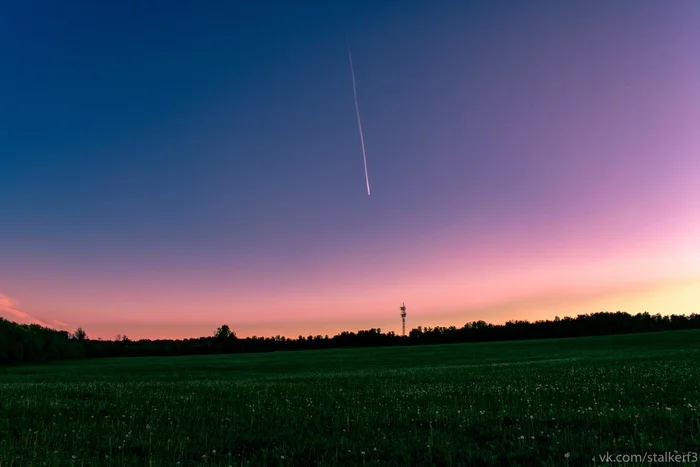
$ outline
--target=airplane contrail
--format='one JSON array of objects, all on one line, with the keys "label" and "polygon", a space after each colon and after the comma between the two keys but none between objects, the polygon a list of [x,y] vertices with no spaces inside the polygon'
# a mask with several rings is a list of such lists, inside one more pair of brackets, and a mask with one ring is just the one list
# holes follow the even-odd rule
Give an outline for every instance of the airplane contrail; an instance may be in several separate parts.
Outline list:
[{"label": "airplane contrail", "polygon": [[351,52],[350,53],[349,41],[347,45],[348,50],[348,54],[352,78],[354,100],[361,144],[362,151],[363,157],[365,174],[368,197],[370,194],[370,188],[367,165],[365,146],[360,115],[358,101],[357,96],[355,76]]}]

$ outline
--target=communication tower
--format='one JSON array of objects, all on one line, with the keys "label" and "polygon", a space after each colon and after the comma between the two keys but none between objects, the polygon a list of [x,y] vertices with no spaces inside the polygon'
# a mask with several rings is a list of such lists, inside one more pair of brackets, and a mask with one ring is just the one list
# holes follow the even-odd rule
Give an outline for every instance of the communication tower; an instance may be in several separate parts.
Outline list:
[{"label": "communication tower", "polygon": [[400,308],[401,312],[402,324],[402,335],[405,336],[405,324],[407,312],[406,314],[406,308],[405,304],[402,303],[402,305]]}]

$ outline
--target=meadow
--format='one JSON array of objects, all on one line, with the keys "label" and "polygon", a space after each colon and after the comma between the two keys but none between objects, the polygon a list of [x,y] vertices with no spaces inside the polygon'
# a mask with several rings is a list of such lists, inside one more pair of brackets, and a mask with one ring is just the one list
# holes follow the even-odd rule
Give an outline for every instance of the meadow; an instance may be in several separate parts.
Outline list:
[{"label": "meadow", "polygon": [[[0,368],[0,466],[282,466],[405,465],[409,466],[512,465],[611,465],[599,456],[675,452],[680,455],[700,451],[700,331],[676,331],[633,335],[491,343],[185,357],[98,359]],[[639,460],[622,465],[650,465]]]}]

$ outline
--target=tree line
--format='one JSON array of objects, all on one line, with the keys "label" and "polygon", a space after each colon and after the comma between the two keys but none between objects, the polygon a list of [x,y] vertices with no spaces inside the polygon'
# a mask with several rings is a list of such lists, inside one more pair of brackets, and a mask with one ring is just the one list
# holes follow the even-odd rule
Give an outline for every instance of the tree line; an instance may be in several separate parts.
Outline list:
[{"label": "tree line", "polygon": [[24,325],[0,318],[0,364],[6,364],[71,359],[112,357],[163,356],[245,353],[361,347],[462,343],[574,337],[700,329],[700,315],[651,315],[645,312],[634,315],[623,312],[602,312],[559,319],[534,321],[510,321],[500,326],[480,321],[470,322],[461,327],[417,327],[404,336],[374,328],[355,332],[344,331],[332,337],[319,335],[293,338],[279,336],[238,338],[228,325],[221,325],[212,336],[186,339],[133,340],[120,335],[113,340],[90,339],[84,329],[79,328],[73,333],[51,329],[34,324]]}]

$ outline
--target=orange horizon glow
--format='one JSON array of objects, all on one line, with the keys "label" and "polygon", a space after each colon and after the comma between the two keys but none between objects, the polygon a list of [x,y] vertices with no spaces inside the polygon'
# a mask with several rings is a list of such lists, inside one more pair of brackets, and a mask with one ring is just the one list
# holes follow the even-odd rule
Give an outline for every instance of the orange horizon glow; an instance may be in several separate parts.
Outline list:
[{"label": "orange horizon glow", "polygon": [[[116,301],[103,308],[105,315],[98,321],[85,320],[68,326],[70,315],[61,313],[48,318],[5,297],[0,303],[0,315],[18,322],[46,324],[57,329],[73,330],[78,326],[84,327],[91,338],[113,339],[117,334],[126,335],[133,339],[188,338],[212,335],[218,325],[227,324],[240,336],[282,336],[334,335],[346,330],[355,332],[361,329],[380,328],[384,331],[400,332],[399,304],[404,300],[408,308],[407,329],[419,326],[462,326],[467,322],[482,320],[496,325],[511,320],[537,320],[607,311],[644,312],[663,315],[696,313],[700,311],[700,244],[693,235],[684,240],[679,237],[653,251],[590,261],[581,261],[573,268],[566,259],[556,260],[502,263],[492,270],[465,272],[455,265],[432,269],[423,278],[396,273],[397,280],[373,285],[367,281],[362,285],[363,294],[352,293],[357,284],[327,283],[313,292],[313,285],[266,299],[245,298],[238,302],[224,295],[201,300],[201,306],[206,307],[206,321],[196,314],[183,312],[197,307],[195,299],[186,301],[174,293],[171,301],[144,292],[140,301]],[[147,303],[154,300],[163,310],[171,309],[174,320],[154,320],[154,313]],[[226,312],[232,307],[241,311],[235,314]],[[119,310],[129,312],[128,317],[119,316]]]}]

